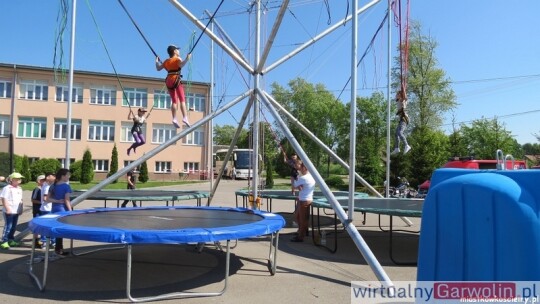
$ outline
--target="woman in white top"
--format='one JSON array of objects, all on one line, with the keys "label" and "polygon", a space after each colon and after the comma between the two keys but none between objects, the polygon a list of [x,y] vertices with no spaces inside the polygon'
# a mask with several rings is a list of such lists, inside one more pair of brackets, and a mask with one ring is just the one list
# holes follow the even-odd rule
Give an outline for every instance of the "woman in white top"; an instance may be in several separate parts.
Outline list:
[{"label": "woman in white top", "polygon": [[307,233],[309,225],[309,209],[313,199],[313,194],[315,186],[315,181],[304,164],[305,163],[300,163],[299,167],[299,171],[301,175],[294,183],[294,187],[299,190],[298,202],[295,217],[298,224],[298,228],[297,235],[290,240],[293,242],[302,242]]}]

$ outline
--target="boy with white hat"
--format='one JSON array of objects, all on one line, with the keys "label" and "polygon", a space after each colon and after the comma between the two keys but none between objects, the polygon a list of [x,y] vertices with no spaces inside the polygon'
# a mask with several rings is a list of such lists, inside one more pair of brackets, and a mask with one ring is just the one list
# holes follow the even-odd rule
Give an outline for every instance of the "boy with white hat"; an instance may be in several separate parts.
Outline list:
[{"label": "boy with white hat", "polygon": [[0,194],[0,198],[3,208],[3,215],[5,223],[4,229],[0,243],[0,249],[8,249],[11,247],[18,247],[20,244],[14,240],[14,236],[16,229],[19,216],[18,211],[19,206],[22,202],[23,194],[22,189],[19,185],[23,177],[20,173],[14,172],[8,177],[9,181],[9,184],[3,188]]}]

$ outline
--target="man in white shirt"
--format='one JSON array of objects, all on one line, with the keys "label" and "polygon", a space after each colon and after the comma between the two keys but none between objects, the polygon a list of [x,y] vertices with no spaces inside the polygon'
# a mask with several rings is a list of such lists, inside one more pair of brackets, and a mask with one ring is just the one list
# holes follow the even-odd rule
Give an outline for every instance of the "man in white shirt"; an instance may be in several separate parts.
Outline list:
[{"label": "man in white shirt", "polygon": [[299,171],[301,175],[294,183],[294,187],[299,190],[297,209],[295,214],[296,220],[298,224],[298,228],[297,235],[290,240],[293,242],[302,242],[307,233],[309,226],[309,209],[313,199],[313,194],[315,186],[315,181],[304,164],[305,163],[300,163],[299,167]]}]

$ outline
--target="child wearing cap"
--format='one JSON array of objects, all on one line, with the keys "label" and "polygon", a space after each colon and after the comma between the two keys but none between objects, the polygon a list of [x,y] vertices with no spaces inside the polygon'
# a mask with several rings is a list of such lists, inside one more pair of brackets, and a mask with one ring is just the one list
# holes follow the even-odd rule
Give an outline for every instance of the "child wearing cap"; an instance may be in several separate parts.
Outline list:
[{"label": "child wearing cap", "polygon": [[147,111],[143,108],[139,108],[136,115],[134,115],[131,109],[128,115],[128,119],[133,119],[133,125],[131,129],[131,132],[135,141],[127,150],[127,155],[129,156],[132,148],[134,153],[136,153],[136,148],[145,144],[145,137],[142,131],[142,127],[147,118],[151,115],[149,113],[145,115]]},{"label": "child wearing cap", "polygon": [[172,102],[171,106],[172,118],[173,118],[172,122],[176,128],[180,128],[176,115],[178,106],[180,107],[183,117],[182,121],[189,127],[190,125],[188,120],[185,102],[185,95],[183,86],[181,82],[181,69],[191,57],[189,53],[184,61],[179,55],[179,48],[174,45],[169,45],[167,49],[170,58],[166,59],[162,64],[159,57],[157,57],[155,62],[157,71],[164,69],[168,72],[167,76],[165,80]]},{"label": "child wearing cap", "polygon": [[[43,184],[45,181],[45,175],[39,175],[36,180],[36,186],[33,190],[31,195],[32,207],[32,213],[34,218],[40,216],[41,200],[41,188]],[[35,246],[39,248],[39,247],[43,246],[39,239],[37,234],[34,235],[35,242]]]},{"label": "child wearing cap", "polygon": [[18,213],[19,204],[22,204],[23,193],[21,187],[19,186],[23,177],[20,173],[14,172],[8,177],[9,181],[9,184],[3,188],[0,194],[0,199],[3,206],[3,215],[5,224],[0,245],[0,249],[8,249],[11,247],[16,247],[20,244],[14,240],[14,236],[16,229],[19,216]]}]

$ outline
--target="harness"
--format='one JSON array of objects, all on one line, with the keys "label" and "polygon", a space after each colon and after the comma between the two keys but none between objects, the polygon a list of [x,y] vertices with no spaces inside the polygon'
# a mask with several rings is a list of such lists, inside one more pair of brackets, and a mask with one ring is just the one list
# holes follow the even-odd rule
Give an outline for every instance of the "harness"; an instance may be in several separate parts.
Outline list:
[{"label": "harness", "polygon": [[180,73],[181,69],[177,69],[179,70],[168,71],[167,77],[169,77],[171,75],[178,75],[178,76],[172,86],[172,87],[167,86],[168,89],[173,90],[177,88],[180,83],[180,80],[182,76]]}]

